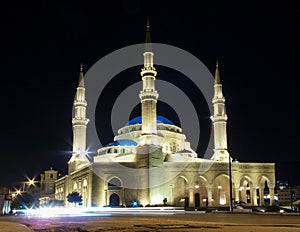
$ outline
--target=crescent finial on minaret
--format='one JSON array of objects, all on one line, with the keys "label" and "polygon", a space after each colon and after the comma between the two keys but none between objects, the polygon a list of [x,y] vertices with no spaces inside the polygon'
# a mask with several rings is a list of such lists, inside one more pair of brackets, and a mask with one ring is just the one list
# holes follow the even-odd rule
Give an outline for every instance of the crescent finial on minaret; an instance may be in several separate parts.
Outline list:
[{"label": "crescent finial on minaret", "polygon": [[147,31],[151,32],[150,31],[150,24],[149,15],[147,18]]},{"label": "crescent finial on minaret", "polygon": [[146,34],[145,49],[146,53],[148,51],[149,53],[152,49],[151,44],[150,27],[150,22],[149,17],[147,17],[147,21]]}]

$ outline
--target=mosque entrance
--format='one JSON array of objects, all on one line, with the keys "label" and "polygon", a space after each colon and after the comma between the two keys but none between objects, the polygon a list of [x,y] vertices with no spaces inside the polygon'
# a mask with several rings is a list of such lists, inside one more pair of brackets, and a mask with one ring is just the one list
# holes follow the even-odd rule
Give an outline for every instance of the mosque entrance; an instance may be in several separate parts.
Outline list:
[{"label": "mosque entrance", "polygon": [[200,207],[200,194],[199,193],[195,193],[194,196],[195,207]]},{"label": "mosque entrance", "polygon": [[110,196],[109,201],[110,208],[111,207],[115,207],[120,206],[120,198],[118,194],[114,193]]}]

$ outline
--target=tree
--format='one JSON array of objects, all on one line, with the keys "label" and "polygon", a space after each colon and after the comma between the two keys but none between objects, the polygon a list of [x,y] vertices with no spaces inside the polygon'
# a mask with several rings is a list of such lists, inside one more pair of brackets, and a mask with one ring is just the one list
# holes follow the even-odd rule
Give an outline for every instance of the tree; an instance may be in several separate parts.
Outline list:
[{"label": "tree", "polygon": [[75,208],[76,207],[76,203],[81,203],[82,201],[82,196],[77,192],[73,192],[69,194],[68,194],[67,198],[68,202],[73,203],[75,204]]}]

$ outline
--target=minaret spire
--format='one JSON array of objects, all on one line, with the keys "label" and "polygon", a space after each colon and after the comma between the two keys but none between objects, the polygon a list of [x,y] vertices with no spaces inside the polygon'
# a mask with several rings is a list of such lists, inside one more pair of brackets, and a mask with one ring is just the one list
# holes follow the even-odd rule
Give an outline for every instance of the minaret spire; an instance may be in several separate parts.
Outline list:
[{"label": "minaret spire", "polygon": [[217,84],[221,84],[220,80],[220,76],[219,69],[218,61],[216,61],[216,65],[215,76],[215,83]]},{"label": "minaret spire", "polygon": [[147,21],[146,35],[145,46],[145,52],[148,52],[146,51],[150,52],[152,50],[151,43],[150,27],[150,20],[148,16]]},{"label": "minaret spire", "polygon": [[[145,68],[149,70],[150,69],[155,70],[155,68],[153,66],[153,59],[154,53],[152,51],[151,37],[150,32],[150,25],[149,16],[147,19],[146,35],[145,44],[145,51],[143,55],[144,55],[144,70]],[[155,74],[156,76],[156,73]]]},{"label": "minaret spire", "polygon": [[80,66],[79,81],[79,85],[77,86],[82,87],[84,88],[84,82],[83,67],[83,63],[81,63]]},{"label": "minaret spire", "polygon": [[222,85],[220,81],[220,77],[219,68],[218,62],[216,62],[215,78],[214,91],[214,97],[212,100],[213,105],[214,109],[214,114],[212,117],[213,126],[214,130],[214,154],[212,158],[214,160],[219,161],[223,161],[228,162],[229,156],[229,154],[227,150],[227,134],[226,130],[227,122],[227,117],[225,107],[225,99],[222,92]]}]

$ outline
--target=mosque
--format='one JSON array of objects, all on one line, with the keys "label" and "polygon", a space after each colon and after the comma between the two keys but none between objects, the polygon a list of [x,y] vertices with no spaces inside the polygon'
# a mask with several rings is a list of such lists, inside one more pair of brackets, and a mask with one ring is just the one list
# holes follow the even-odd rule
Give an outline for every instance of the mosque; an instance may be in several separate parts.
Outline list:
[{"label": "mosque", "polygon": [[141,109],[141,116],[132,119],[118,130],[118,134],[114,137],[114,141],[99,149],[91,162],[83,158],[80,151],[86,151],[86,132],[88,125],[88,120],[86,116],[87,102],[85,98],[85,88],[83,71],[81,66],[79,77],[79,82],[74,103],[74,115],[72,120],[73,130],[73,153],[68,163],[68,175],[55,181],[55,199],[63,201],[68,206],[67,195],[73,192],[78,192],[82,197],[82,207],[99,206],[147,206],[164,205],[198,207],[214,207],[229,206],[231,202],[241,202],[249,206],[274,205],[275,163],[260,163],[238,162],[232,161],[227,148],[227,137],[226,130],[227,118],[218,65],[216,65],[214,88],[214,95],[212,102],[214,111],[211,119],[213,127],[214,146],[211,159],[200,158],[192,148],[181,128],[168,119],[157,114],[156,106],[159,94],[155,87],[157,71],[154,65],[154,56],[150,44],[150,33],[149,26],[147,26],[146,41],[146,48],[144,54],[144,65],[141,71],[142,88],[139,94]]}]

